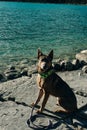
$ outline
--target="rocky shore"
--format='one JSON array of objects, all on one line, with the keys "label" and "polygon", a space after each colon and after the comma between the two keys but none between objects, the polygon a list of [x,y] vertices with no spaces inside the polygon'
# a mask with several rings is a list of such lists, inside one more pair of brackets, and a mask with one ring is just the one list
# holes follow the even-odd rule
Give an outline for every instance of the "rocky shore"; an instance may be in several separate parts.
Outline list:
[{"label": "rocky shore", "polygon": [[[2,73],[0,73],[0,82],[3,82],[9,80],[15,79],[20,77],[25,76],[31,77],[33,75],[31,74],[37,73],[36,65],[36,61],[34,65],[30,66],[29,67],[29,63],[28,59],[26,59],[22,61],[21,62],[16,64],[17,65],[12,65],[8,66],[7,70],[6,70]],[[57,72],[73,71],[76,70],[80,69],[83,71],[81,72],[87,73],[87,50],[84,50],[80,52],[81,53],[76,54],[75,60],[74,58],[72,61],[67,60],[63,60],[59,59],[58,60],[54,60],[53,65],[53,69]]]},{"label": "rocky shore", "polygon": [[[36,100],[38,93],[38,89],[36,85],[36,78],[37,74],[36,65],[32,65],[32,67],[28,67],[28,62],[29,61],[25,60],[19,64],[15,66],[9,66],[9,68],[2,74],[0,74],[0,82],[1,80],[0,87],[0,130],[31,130],[34,128],[29,128],[26,122],[29,117],[31,110],[30,104],[34,101]],[[78,104],[78,108],[82,107],[86,105],[87,105],[87,50],[84,50],[77,54],[75,60],[71,61],[61,60],[57,60],[53,62],[53,65],[54,69],[58,75],[64,79],[70,86],[73,90],[77,98]],[[45,115],[42,116],[36,119],[34,123],[39,127],[41,125],[43,126],[48,124],[48,119],[50,119],[54,125],[53,124],[53,129],[58,130],[64,129],[65,130],[86,130],[87,128],[87,107],[85,111],[83,111],[77,112],[77,114],[73,116],[71,116],[65,120],[60,120],[61,118],[67,116],[56,113],[57,114],[53,113],[54,109],[55,109],[59,106],[56,106],[56,98],[50,96],[50,97],[47,103],[46,108],[44,111]],[[57,118],[56,120],[54,117],[55,115]],[[35,110],[34,113],[35,115]],[[72,117],[72,122],[71,120]]]}]

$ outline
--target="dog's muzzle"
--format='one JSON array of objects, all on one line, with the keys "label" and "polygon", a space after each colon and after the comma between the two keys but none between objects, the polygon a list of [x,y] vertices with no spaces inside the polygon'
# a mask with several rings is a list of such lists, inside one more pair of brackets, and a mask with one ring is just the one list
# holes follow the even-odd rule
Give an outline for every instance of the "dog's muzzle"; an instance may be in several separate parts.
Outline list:
[{"label": "dog's muzzle", "polygon": [[48,68],[47,64],[44,62],[42,62],[40,66],[41,69],[43,70],[47,70]]}]

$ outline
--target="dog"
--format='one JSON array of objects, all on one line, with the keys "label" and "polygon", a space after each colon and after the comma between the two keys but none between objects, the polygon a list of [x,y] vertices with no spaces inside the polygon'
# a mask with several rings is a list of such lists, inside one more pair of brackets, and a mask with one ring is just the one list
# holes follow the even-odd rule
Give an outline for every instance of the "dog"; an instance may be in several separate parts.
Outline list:
[{"label": "dog", "polygon": [[38,61],[37,68],[38,74],[37,79],[37,83],[40,90],[39,89],[39,94],[37,99],[35,103],[33,103],[33,105],[37,105],[42,97],[43,95],[43,99],[42,104],[40,108],[40,109],[37,110],[37,113],[41,113],[44,109],[46,104],[49,97],[49,95],[51,95],[55,97],[57,97],[57,105],[60,105],[61,107],[61,109],[56,111],[58,112],[62,112],[69,113],[73,112],[77,110],[77,101],[74,93],[67,83],[60,77],[57,75],[53,69],[52,65],[53,55],[53,51],[52,49],[48,55],[43,54],[39,48],[38,50]]}]

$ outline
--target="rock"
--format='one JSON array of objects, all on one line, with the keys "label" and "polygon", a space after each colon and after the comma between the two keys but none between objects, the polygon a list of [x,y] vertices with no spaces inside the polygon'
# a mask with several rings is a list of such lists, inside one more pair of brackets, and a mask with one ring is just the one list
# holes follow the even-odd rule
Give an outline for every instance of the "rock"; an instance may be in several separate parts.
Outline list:
[{"label": "rock", "polygon": [[74,59],[72,62],[73,66],[74,71],[75,70],[79,69],[81,65],[79,60],[78,59]]},{"label": "rock", "polygon": [[27,64],[19,64],[19,67],[18,68],[22,70],[29,67],[28,66]]},{"label": "rock", "polygon": [[11,66],[10,65],[9,70],[15,70],[15,66]]},{"label": "rock", "polygon": [[78,61],[84,61],[87,65],[87,50],[84,50],[80,52],[81,53],[76,54],[76,59],[80,60]]},{"label": "rock", "polygon": [[60,64],[56,64],[58,63],[54,64],[56,63],[53,64],[53,69],[56,71],[61,71],[61,67]]},{"label": "rock", "polygon": [[6,81],[6,78],[4,74],[0,74],[0,82],[2,82]]},{"label": "rock", "polygon": [[28,69],[26,68],[21,71],[21,76],[28,76]]},{"label": "rock", "polygon": [[7,80],[12,79],[19,78],[21,75],[19,71],[14,68],[16,67],[10,67],[9,69],[4,72],[5,76],[6,76]]},{"label": "rock", "polygon": [[21,61],[20,64],[28,64],[29,63],[28,59],[25,59]]},{"label": "rock", "polygon": [[28,75],[26,76],[32,77],[32,74],[36,74],[37,72],[37,70],[30,70],[32,71],[28,70]]},{"label": "rock", "polygon": [[86,73],[87,73],[87,65],[85,65],[82,69],[83,72]]},{"label": "rock", "polygon": [[63,60],[60,64],[61,68],[61,70],[66,71],[66,70],[69,71],[73,70],[73,64],[69,61],[64,60],[64,62]]},{"label": "rock", "polygon": [[65,61],[64,60],[60,62],[60,64],[61,70],[65,71]]},{"label": "rock", "polygon": [[82,53],[87,53],[87,50],[83,50],[83,51],[80,52]]}]

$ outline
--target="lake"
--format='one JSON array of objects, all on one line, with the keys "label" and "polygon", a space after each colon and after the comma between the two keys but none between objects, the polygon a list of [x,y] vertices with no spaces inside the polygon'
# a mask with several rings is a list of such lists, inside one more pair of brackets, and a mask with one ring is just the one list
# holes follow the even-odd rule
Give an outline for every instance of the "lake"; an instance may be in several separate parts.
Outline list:
[{"label": "lake", "polygon": [[48,53],[52,48],[54,51],[54,57],[55,59],[59,58],[66,59],[68,58],[71,59],[75,57],[75,54],[82,50],[87,49],[87,6],[85,5],[80,5],[60,4],[37,4],[33,3],[13,2],[0,2],[0,69],[5,68],[7,65],[12,64],[19,62],[24,59],[28,59],[32,62],[37,56],[37,48],[41,48],[44,53]]}]

